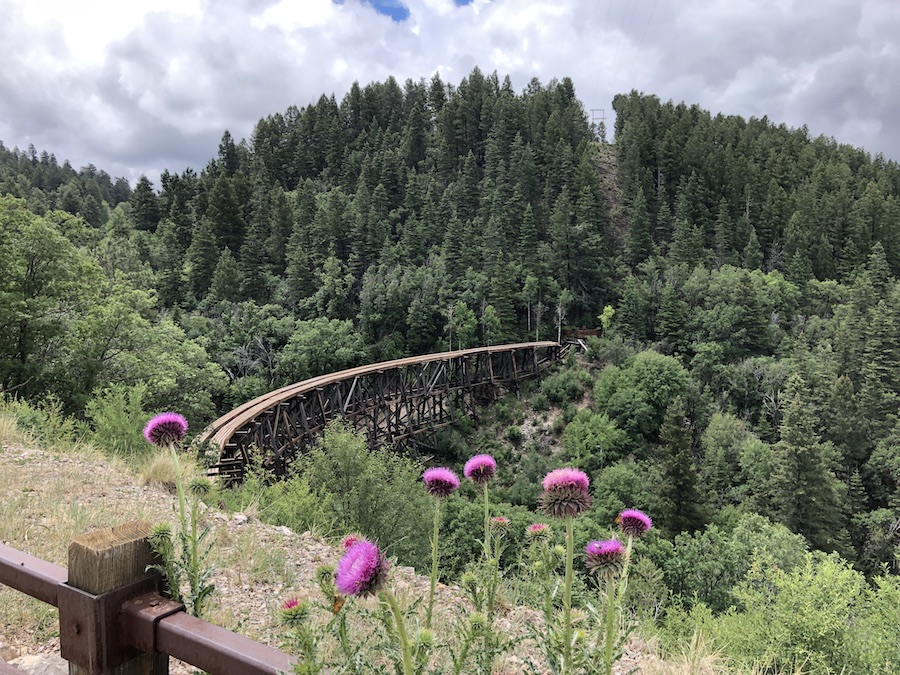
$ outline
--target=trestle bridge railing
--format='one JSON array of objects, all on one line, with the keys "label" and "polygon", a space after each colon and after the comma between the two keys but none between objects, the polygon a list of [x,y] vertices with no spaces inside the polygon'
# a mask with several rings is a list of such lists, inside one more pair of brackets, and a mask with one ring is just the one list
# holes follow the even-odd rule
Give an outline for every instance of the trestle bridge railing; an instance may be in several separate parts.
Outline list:
[{"label": "trestle bridge railing", "polygon": [[[169,668],[169,655],[214,675],[274,675],[291,671],[293,659],[288,654],[187,614],[182,605],[158,593],[160,577],[145,571],[153,559],[147,538],[151,528],[150,522],[140,521],[81,535],[70,544],[68,554],[68,568],[48,562],[0,543],[0,583],[59,609],[60,655],[70,663],[69,675],[167,675]],[[21,671],[0,659],[0,675],[21,675]]]},{"label": "trestle bridge railing", "polygon": [[241,479],[255,451],[259,451],[264,467],[278,475],[284,475],[293,459],[319,435],[330,420],[343,419],[365,435],[370,448],[388,445],[435,449],[437,431],[453,423],[457,413],[475,417],[478,405],[494,400],[502,388],[515,389],[522,380],[537,377],[560,360],[566,348],[555,342],[533,342],[478,348],[431,354],[366,365],[313,378],[278,389],[246,403],[218,419],[199,436],[198,442],[208,445],[219,457],[209,474],[227,479]]}]

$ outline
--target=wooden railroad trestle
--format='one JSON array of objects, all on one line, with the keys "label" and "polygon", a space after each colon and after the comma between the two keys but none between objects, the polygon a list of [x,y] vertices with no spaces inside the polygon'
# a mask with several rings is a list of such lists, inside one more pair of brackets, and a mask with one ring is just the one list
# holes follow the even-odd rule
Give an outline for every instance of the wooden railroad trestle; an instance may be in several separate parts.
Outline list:
[{"label": "wooden railroad trestle", "polygon": [[455,415],[460,413],[475,418],[478,405],[496,399],[500,388],[515,389],[521,380],[538,376],[561,358],[561,348],[556,342],[535,342],[438,353],[368,365],[314,378],[280,389],[248,402],[214,422],[198,439],[218,450],[218,460],[209,473],[232,479],[240,479],[255,449],[259,449],[265,467],[283,476],[293,459],[321,433],[327,423],[335,419],[343,419],[365,434],[370,448],[387,445],[435,448],[437,430],[453,423]]}]

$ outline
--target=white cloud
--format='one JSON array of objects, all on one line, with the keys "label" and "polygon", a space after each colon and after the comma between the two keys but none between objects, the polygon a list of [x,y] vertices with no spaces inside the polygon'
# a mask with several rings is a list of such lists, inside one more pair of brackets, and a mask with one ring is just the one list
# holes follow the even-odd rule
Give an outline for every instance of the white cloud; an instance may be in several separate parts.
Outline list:
[{"label": "white cloud", "polygon": [[586,108],[609,108],[612,95],[634,88],[731,114],[762,115],[793,125],[808,123],[813,134],[826,133],[900,160],[900,122],[894,120],[900,96],[892,85],[900,76],[900,4],[892,0],[792,0],[682,0],[678,3],[606,0],[479,0],[460,8],[451,0],[405,0],[411,16],[399,25],[360,0],[336,4],[328,0],[128,0],[61,1],[57,0],[5,0],[0,9],[0,137],[7,146],[34,144],[78,165],[90,162],[115,174],[136,175],[203,165],[216,153],[218,139],[227,127],[237,138],[248,136],[259,117],[314,102],[323,93],[341,98],[355,79],[363,84],[393,75],[398,80],[428,78],[437,70],[447,82],[456,83],[474,67],[509,75],[519,90],[535,75],[543,81],[570,75]]}]

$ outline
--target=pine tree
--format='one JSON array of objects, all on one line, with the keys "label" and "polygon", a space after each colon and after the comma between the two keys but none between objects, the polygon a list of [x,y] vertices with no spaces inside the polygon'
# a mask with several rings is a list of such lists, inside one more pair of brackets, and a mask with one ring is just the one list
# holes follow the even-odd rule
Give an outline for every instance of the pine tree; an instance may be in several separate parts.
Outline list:
[{"label": "pine tree", "polygon": [[660,431],[660,444],[656,450],[657,461],[662,477],[656,489],[660,510],[658,521],[661,527],[672,535],[685,531],[695,531],[703,527],[705,520],[705,510],[701,493],[699,489],[699,478],[692,451],[692,434],[690,421],[686,415],[684,403],[679,396],[667,409]]},{"label": "pine tree", "polygon": [[691,269],[703,262],[704,254],[702,232],[700,228],[681,218],[676,218],[675,229],[668,257],[673,265],[685,265]]},{"label": "pine tree", "polygon": [[624,335],[633,340],[640,342],[647,339],[650,305],[650,292],[646,285],[634,276],[628,276],[625,280],[621,301],[615,315],[617,324]]},{"label": "pine tree", "polygon": [[689,306],[681,299],[675,286],[670,284],[664,287],[662,291],[656,331],[659,338],[669,345],[674,352],[684,354],[689,345],[687,329],[689,316]]},{"label": "pine tree", "polygon": [[244,237],[245,224],[240,204],[231,180],[223,174],[216,179],[210,192],[208,204],[205,216],[213,229],[217,242],[218,247],[239,251]]},{"label": "pine tree", "polygon": [[263,304],[269,299],[268,280],[269,275],[267,251],[266,245],[269,238],[269,216],[268,201],[261,198],[265,205],[261,204],[256,210],[239,253],[240,269],[242,274],[240,293],[243,299],[253,300],[259,304]]},{"label": "pine tree", "polygon": [[155,236],[157,247],[156,255],[158,280],[156,285],[160,300],[164,307],[174,307],[182,302],[184,292],[182,275],[185,253],[179,242],[175,224],[169,220],[163,220],[157,229]]},{"label": "pine tree", "polygon": [[715,242],[716,260],[718,267],[724,264],[728,261],[733,249],[733,236],[734,234],[727,201],[723,196],[719,203],[717,216],[715,224],[715,233],[714,238]]},{"label": "pine tree", "polygon": [[[161,217],[159,199],[150,180],[143,174],[138,180],[130,200],[132,209],[131,214],[136,230],[155,231]],[[77,214],[78,211],[71,211]],[[64,210],[68,210],[64,205]]]},{"label": "pine tree", "polygon": [[749,269],[761,269],[763,261],[763,253],[757,235],[755,228],[751,226],[748,243],[743,250],[743,266]]},{"label": "pine tree", "polygon": [[241,290],[243,276],[239,266],[229,249],[225,248],[222,251],[214,271],[208,294],[205,302],[211,306],[223,301],[232,302],[237,302],[243,299],[243,294]]},{"label": "pine tree", "polygon": [[782,400],[782,419],[779,427],[780,439],[773,448],[774,469],[772,483],[773,500],[778,520],[794,532],[804,535],[815,548],[846,553],[849,547],[845,518],[843,512],[846,489],[834,474],[838,455],[831,443],[822,443],[815,429],[816,414],[810,404],[811,396],[805,381],[798,373],[789,378]]},{"label": "pine tree", "polygon": [[491,277],[488,301],[492,307],[493,313],[498,321],[498,329],[492,333],[494,338],[504,338],[515,335],[516,329],[516,315],[514,303],[515,269],[512,263],[508,261],[507,256],[503,254],[499,257],[495,272]]},{"label": "pine tree", "polygon": [[538,235],[536,223],[533,210],[529,203],[525,208],[522,218],[519,230],[518,247],[518,259],[522,264],[526,274],[535,274],[538,270]]},{"label": "pine tree", "polygon": [[862,353],[861,385],[858,398],[859,424],[864,434],[867,455],[879,439],[886,435],[898,417],[898,406],[900,402],[900,315],[897,303],[900,299],[900,287],[891,298],[881,300],[868,313],[868,320],[863,329],[865,342]]},{"label": "pine tree", "polygon": [[550,263],[551,267],[556,273],[556,280],[563,287],[571,287],[573,283],[571,267],[575,253],[576,244],[572,229],[573,207],[567,187],[563,189],[556,200],[550,222],[549,234],[552,257]]},{"label": "pine tree", "polygon": [[211,283],[214,272],[220,256],[213,230],[212,222],[204,217],[196,227],[191,243],[185,255],[185,273],[188,289],[196,299],[203,299]]},{"label": "pine tree", "polygon": [[637,191],[633,198],[629,209],[630,223],[628,232],[627,253],[627,259],[632,266],[636,266],[652,255],[654,251],[650,219],[645,198],[641,191]]},{"label": "pine tree", "polygon": [[272,273],[280,278],[286,271],[288,242],[292,231],[293,217],[291,206],[286,193],[281,188],[274,188],[270,194],[271,206],[269,218],[270,223],[269,236],[266,242],[266,250]]}]

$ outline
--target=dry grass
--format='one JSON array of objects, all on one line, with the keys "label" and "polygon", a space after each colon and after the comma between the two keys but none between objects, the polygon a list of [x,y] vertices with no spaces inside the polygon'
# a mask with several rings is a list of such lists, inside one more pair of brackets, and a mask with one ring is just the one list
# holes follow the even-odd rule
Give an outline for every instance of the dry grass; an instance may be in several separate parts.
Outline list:
[{"label": "dry grass", "polygon": [[[144,484],[161,486],[173,493],[176,487],[176,472],[171,450],[167,448],[157,448],[144,461],[139,470],[140,477]],[[179,463],[182,475],[183,485],[189,485],[191,481],[201,475],[198,466],[194,460],[182,454],[179,457]]]},{"label": "dry grass", "polygon": [[642,663],[641,672],[651,675],[712,675],[733,672],[720,650],[715,649],[701,631],[695,631],[691,638],[690,642],[683,646],[679,653],[662,658],[659,653],[658,645],[654,642],[648,643],[646,651],[651,654]]},{"label": "dry grass", "polygon": [[31,444],[31,440],[24,432],[19,429],[14,417],[10,414],[0,413],[0,446],[16,444]]}]

